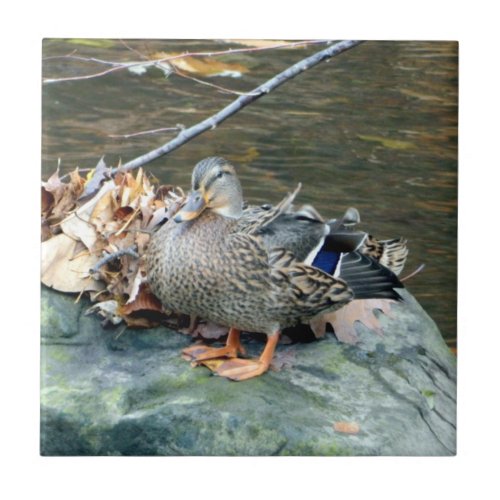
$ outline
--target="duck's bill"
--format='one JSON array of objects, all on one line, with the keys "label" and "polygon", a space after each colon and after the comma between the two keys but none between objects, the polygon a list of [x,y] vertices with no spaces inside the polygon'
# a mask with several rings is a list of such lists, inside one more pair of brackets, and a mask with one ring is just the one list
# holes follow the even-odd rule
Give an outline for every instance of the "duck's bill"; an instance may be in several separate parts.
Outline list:
[{"label": "duck's bill", "polygon": [[178,223],[187,221],[192,220],[199,216],[202,213],[206,206],[206,201],[201,192],[199,191],[194,191],[189,194],[185,204],[178,213],[174,216],[174,221]]}]

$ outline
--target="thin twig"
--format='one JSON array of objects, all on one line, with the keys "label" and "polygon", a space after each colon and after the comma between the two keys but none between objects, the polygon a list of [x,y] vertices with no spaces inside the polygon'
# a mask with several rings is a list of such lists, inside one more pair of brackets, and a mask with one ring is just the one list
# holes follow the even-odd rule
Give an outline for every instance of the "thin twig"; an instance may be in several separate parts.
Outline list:
[{"label": "thin twig", "polygon": [[321,62],[331,58],[362,43],[361,41],[348,40],[337,43],[306,58],[293,65],[256,88],[249,94],[241,96],[217,113],[187,129],[180,132],[177,137],[167,143],[120,166],[113,169],[110,173],[113,175],[120,171],[127,171],[137,168],[171,152],[209,129],[213,129],[228,118],[236,113],[249,104],[270,92],[284,83]]},{"label": "thin twig", "polygon": [[125,138],[125,139],[138,136],[158,133],[161,132],[173,131],[177,131],[181,130],[186,127],[177,126],[175,127],[167,127],[150,130],[136,132],[134,133],[120,135],[116,134],[109,134],[108,137],[113,138]]},{"label": "thin twig", "polygon": [[142,59],[147,61],[149,58],[144,54],[138,50],[130,46],[125,40],[121,39],[120,40],[120,41],[124,47],[125,47],[132,52],[133,52],[140,56]]},{"label": "thin twig", "polygon": [[106,265],[109,261],[114,260],[120,258],[125,255],[127,255],[137,259],[141,256],[137,253],[137,248],[135,244],[133,246],[122,249],[112,253],[106,255],[95,264],[89,271],[90,274],[95,274],[102,266]]},{"label": "thin twig", "polygon": [[419,273],[425,268],[425,264],[421,264],[418,268],[408,275],[403,278],[400,279],[401,282],[403,282],[413,277]]},{"label": "thin twig", "polygon": [[190,76],[180,71],[176,68],[173,68],[175,74],[183,78],[191,80],[196,82],[216,89],[224,93],[232,94],[241,96],[246,95],[253,95],[252,92],[248,93],[249,92],[240,92],[229,89],[209,82]]}]

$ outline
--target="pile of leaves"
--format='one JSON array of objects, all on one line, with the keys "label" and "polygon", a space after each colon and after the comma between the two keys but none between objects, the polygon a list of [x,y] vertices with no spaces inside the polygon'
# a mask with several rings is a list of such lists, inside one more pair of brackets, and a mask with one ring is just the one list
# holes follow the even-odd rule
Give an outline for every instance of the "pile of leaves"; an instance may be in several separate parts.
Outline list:
[{"label": "pile of leaves", "polygon": [[[151,234],[180,208],[186,199],[181,188],[170,185],[161,185],[140,168],[135,176],[130,172],[119,172],[113,175],[102,159],[95,168],[84,178],[77,169],[60,178],[58,169],[41,187],[42,209],[41,217],[42,251],[41,280],[43,284],[62,292],[78,294],[77,301],[85,292],[94,304],[87,312],[102,315],[104,325],[117,325],[123,322],[128,326],[147,328],[163,324],[200,338],[215,340],[227,335],[227,328],[178,315],[173,311],[166,311],[148,287],[144,258]],[[316,338],[323,337],[331,324],[339,341],[349,343],[357,343],[357,336],[354,324],[358,321],[380,334],[381,328],[375,309],[389,315],[391,300],[356,300],[338,311],[324,315],[310,324],[312,333]],[[291,342],[285,334],[283,342]]]},{"label": "pile of leaves", "polygon": [[164,311],[158,299],[149,291],[146,281],[146,273],[143,259],[152,231],[180,207],[184,199],[182,190],[173,186],[158,186],[140,168],[135,176],[129,172],[118,173],[112,177],[109,169],[102,160],[86,178],[82,177],[78,169],[61,178],[58,170],[41,186],[42,206],[41,222],[42,232],[42,249],[41,277],[42,283],[61,292],[78,293],[78,298],[86,291],[92,302],[99,303],[88,312],[97,312],[104,317],[104,323],[117,324],[124,320],[127,325],[137,327],[152,327],[173,316],[171,311]]}]

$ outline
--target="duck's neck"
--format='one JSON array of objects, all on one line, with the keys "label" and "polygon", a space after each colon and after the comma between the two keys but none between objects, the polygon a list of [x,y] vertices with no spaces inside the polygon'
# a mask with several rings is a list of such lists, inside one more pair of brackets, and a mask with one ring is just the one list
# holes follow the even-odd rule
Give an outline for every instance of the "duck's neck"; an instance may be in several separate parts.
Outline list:
[{"label": "duck's neck", "polygon": [[213,208],[212,211],[217,214],[227,218],[236,219],[240,218],[242,214],[242,203],[240,202],[239,204],[235,204],[220,206],[222,207]]},{"label": "duck's neck", "polygon": [[239,188],[230,194],[232,195],[221,196],[217,203],[210,207],[213,212],[224,217],[233,219],[237,219],[241,217],[243,210],[243,199],[241,191],[241,188],[238,183],[237,188]]}]

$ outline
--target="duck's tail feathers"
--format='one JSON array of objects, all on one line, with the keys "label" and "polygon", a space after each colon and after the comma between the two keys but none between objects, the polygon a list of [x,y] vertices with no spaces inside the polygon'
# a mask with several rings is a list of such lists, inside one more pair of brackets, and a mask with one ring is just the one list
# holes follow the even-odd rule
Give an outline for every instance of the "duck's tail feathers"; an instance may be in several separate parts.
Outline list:
[{"label": "duck's tail feathers", "polygon": [[407,242],[404,238],[385,240],[378,240],[369,234],[360,249],[361,253],[376,260],[388,268],[398,276],[404,267],[408,253]]},{"label": "duck's tail feathers", "polygon": [[394,288],[405,288],[397,277],[395,273],[375,260],[359,252],[350,252],[341,256],[340,263],[339,277],[347,282],[354,294],[354,299],[366,299],[373,298],[401,300],[400,296]]},{"label": "duck's tail feathers", "polygon": [[403,238],[381,241],[383,247],[383,252],[380,259],[380,263],[390,269],[397,275],[399,275],[403,269],[408,255],[407,240]]}]

